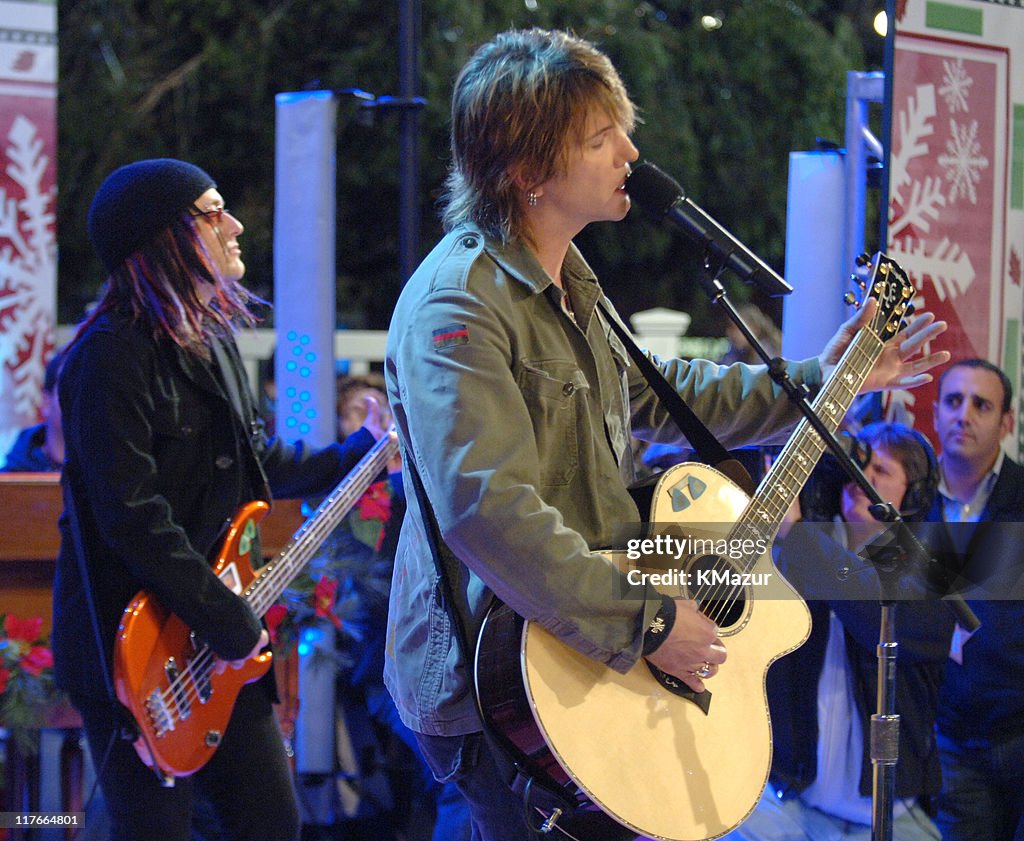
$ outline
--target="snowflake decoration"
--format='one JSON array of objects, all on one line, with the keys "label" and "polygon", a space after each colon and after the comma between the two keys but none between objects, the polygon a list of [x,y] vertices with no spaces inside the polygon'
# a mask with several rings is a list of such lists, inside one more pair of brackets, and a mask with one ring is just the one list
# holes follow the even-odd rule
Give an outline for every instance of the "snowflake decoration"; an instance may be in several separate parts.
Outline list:
[{"label": "snowflake decoration", "polygon": [[953,61],[943,61],[943,83],[938,92],[945,100],[948,110],[953,113],[969,111],[967,100],[973,80],[966,71],[962,58],[958,58]]},{"label": "snowflake decoration", "polygon": [[[927,158],[931,154],[928,140],[933,134],[938,102],[934,85],[919,85],[896,115],[892,172],[893,193],[888,213],[892,243],[888,251],[890,256],[912,273],[917,289],[923,289],[925,278],[931,278],[940,300],[965,294],[975,279],[976,272],[968,256],[959,245],[945,238],[928,248],[926,236],[930,231],[932,222],[939,220],[942,210],[959,195],[955,189],[947,200],[941,178],[928,175],[921,178],[914,178],[909,170],[915,159]],[[940,157],[943,166],[949,165]]]},{"label": "snowflake decoration", "polygon": [[34,418],[40,401],[39,384],[42,380],[45,360],[53,345],[53,314],[47,302],[40,294],[41,285],[53,280],[56,263],[56,245],[53,189],[44,189],[43,182],[49,159],[44,152],[44,143],[35,125],[21,114],[13,120],[7,136],[6,157],[8,182],[20,188],[21,198],[10,195],[5,187],[0,187],[0,358],[9,372],[12,386],[10,394],[0,394],[0,398],[10,402],[16,413],[27,418]]},{"label": "snowflake decoration", "polygon": [[[947,195],[945,182],[952,179],[950,173],[960,146],[947,141],[947,154],[937,159],[930,147],[930,140],[934,137],[936,120],[950,112],[950,83],[961,78],[959,72],[946,61],[946,82],[940,96],[934,84],[921,84],[909,93],[894,113],[893,151],[891,158],[891,199],[888,210],[890,238],[888,254],[908,271],[918,292],[914,302],[916,309],[926,308],[924,290],[933,289],[937,300],[958,299],[968,293],[978,276],[969,255],[958,242],[942,237],[937,241],[931,235],[952,203],[966,187],[959,182]],[[884,399],[885,416],[890,419],[903,419],[912,425],[915,412],[915,397],[911,391],[890,391]],[[976,126],[972,133],[954,134],[960,144],[967,143],[967,160],[976,170],[978,164]],[[926,160],[941,160],[946,171],[914,174],[915,163]],[[966,95],[967,86],[962,85],[956,89]]]},{"label": "snowflake decoration", "polygon": [[905,109],[898,114],[896,122],[898,141],[891,157],[891,180],[892,200],[894,204],[905,205],[902,189],[912,181],[909,171],[910,164],[913,159],[928,154],[929,148],[926,138],[934,134],[934,128],[931,122],[936,113],[936,106],[934,85],[922,85],[917,88],[914,96],[909,98]]},{"label": "snowflake decoration", "polygon": [[961,196],[966,196],[973,205],[977,203],[976,183],[980,182],[981,171],[989,166],[989,161],[981,152],[981,146],[977,138],[979,123],[975,120],[965,127],[952,120],[950,124],[952,136],[947,142],[946,147],[948,154],[940,155],[936,160],[946,169],[945,177],[951,184],[951,190],[948,198],[951,203]]},{"label": "snowflake decoration", "polygon": [[914,427],[916,420],[916,415],[915,411],[916,397],[913,391],[907,390],[899,390],[886,393],[883,399],[883,416],[886,421],[892,423],[902,423],[910,427]]},{"label": "snowflake decoration", "polygon": [[[929,277],[932,281],[940,301],[965,295],[976,277],[976,272],[968,254],[959,245],[944,237],[927,253],[924,240],[906,240],[890,249],[890,255],[901,264],[913,267],[913,273],[916,288],[923,288],[923,277]],[[921,295],[915,301],[915,307],[921,308]]]}]

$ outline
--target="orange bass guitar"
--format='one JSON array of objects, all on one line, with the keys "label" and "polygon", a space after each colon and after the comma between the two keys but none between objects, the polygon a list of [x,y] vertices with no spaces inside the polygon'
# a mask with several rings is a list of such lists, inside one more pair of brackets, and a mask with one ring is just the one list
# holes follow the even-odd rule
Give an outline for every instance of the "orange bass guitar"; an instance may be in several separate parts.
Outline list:
[{"label": "orange bass guitar", "polygon": [[[192,775],[207,763],[220,744],[241,687],[262,677],[270,669],[272,654],[268,651],[247,660],[242,667],[215,674],[216,655],[174,614],[169,612],[150,594],[141,590],[126,608],[114,644],[114,675],[117,696],[132,714],[141,732],[134,745],[140,757],[168,785],[173,785],[174,778]],[[256,615],[262,618],[398,451],[397,439],[393,431],[381,438],[299,529],[285,549],[273,561],[254,571],[251,557],[257,526],[270,509],[267,503],[257,499],[241,507],[232,520],[213,567],[223,583],[246,600]]]}]

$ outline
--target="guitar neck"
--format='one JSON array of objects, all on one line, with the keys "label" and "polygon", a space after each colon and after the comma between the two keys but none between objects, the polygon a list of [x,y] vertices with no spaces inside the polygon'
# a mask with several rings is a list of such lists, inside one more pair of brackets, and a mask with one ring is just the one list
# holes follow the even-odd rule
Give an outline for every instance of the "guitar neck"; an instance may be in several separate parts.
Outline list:
[{"label": "guitar neck", "polygon": [[[763,541],[760,545],[771,545],[785,516],[825,449],[825,442],[805,417],[772,465],[751,501],[732,530],[733,537]],[[852,341],[832,374],[812,403],[813,408],[830,434],[835,432],[882,351],[884,342],[868,328],[862,328]]]},{"label": "guitar neck", "polygon": [[327,496],[310,517],[295,534],[290,542],[272,562],[262,567],[244,595],[256,615],[262,617],[316,553],[327,538],[341,522],[399,449],[397,439],[390,433],[383,436],[336,488]]}]

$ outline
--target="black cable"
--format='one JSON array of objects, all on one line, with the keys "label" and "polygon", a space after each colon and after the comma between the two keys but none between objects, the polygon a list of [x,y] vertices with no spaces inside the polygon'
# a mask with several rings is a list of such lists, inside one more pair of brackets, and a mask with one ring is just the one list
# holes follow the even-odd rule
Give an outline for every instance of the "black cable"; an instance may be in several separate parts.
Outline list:
[{"label": "black cable", "polygon": [[[83,811],[86,816],[89,812],[89,808],[93,803],[99,788],[101,776],[109,761],[114,744],[119,739],[120,735],[117,727],[112,731],[101,761],[95,768],[95,778],[93,781],[89,795],[83,805]],[[85,821],[83,818],[83,823],[72,832],[72,841],[79,838],[80,833],[85,830]],[[82,738],[86,738],[83,733]]]}]

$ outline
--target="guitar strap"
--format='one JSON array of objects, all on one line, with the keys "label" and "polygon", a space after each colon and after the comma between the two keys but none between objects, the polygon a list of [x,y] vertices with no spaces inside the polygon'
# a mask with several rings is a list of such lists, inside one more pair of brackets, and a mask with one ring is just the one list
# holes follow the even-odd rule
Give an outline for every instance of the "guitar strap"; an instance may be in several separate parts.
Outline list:
[{"label": "guitar strap", "polygon": [[602,301],[599,306],[602,315],[622,342],[630,356],[643,374],[663,405],[694,449],[701,460],[722,472],[750,496],[755,493],[755,485],[746,469],[737,459],[733,458],[682,398],[637,344],[628,331]]},{"label": "guitar strap", "polygon": [[86,603],[88,607],[91,627],[102,674],[105,692],[115,719],[121,722],[119,738],[133,742],[139,735],[136,723],[117,697],[113,682],[113,673],[109,660],[95,601],[95,594],[91,579],[80,526],[70,487],[71,478],[66,476],[62,489],[63,502],[73,543]]},{"label": "guitar strap", "polygon": [[[473,650],[463,619],[457,607],[454,588],[452,583],[455,570],[445,563],[446,557],[458,563],[450,551],[446,554],[442,549],[445,545],[413,459],[408,457],[405,461],[413,481],[414,493],[425,527],[427,540],[439,579],[445,608],[455,633],[455,640],[461,651],[463,661],[466,665],[470,688],[479,707],[478,694],[474,675],[471,667]],[[513,792],[523,797],[526,806],[538,808],[549,814],[555,809],[570,816],[579,805],[564,792],[552,786],[546,781],[533,776],[518,759],[514,748],[506,744],[505,739],[493,729],[485,716],[481,715],[484,736],[496,764],[506,783]]]}]

